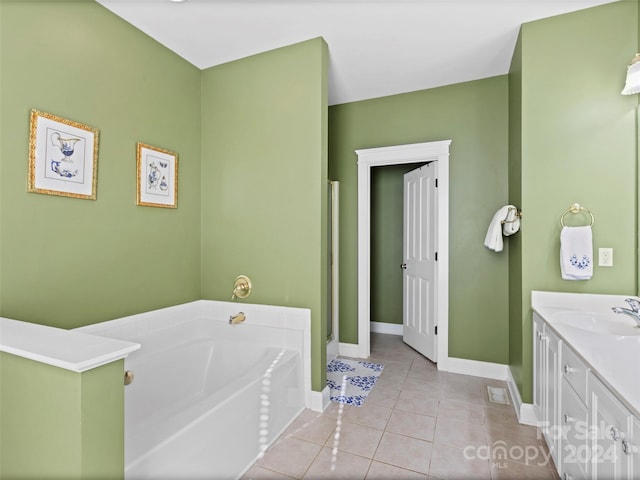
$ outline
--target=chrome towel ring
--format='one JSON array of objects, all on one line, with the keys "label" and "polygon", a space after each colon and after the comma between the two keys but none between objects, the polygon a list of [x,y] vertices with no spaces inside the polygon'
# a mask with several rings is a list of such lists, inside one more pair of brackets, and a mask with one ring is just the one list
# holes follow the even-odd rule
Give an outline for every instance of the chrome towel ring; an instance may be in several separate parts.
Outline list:
[{"label": "chrome towel ring", "polygon": [[591,211],[577,203],[573,203],[568,209],[564,211],[560,217],[560,223],[562,227],[565,227],[564,218],[568,213],[576,214],[582,212],[587,213],[590,217],[591,221],[589,226],[593,226],[595,221],[593,213]]}]

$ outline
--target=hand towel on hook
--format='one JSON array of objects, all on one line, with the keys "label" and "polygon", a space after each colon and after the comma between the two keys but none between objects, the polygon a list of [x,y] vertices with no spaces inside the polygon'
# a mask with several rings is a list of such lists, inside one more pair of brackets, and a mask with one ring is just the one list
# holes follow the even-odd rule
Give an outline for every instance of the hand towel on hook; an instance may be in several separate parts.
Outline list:
[{"label": "hand towel on hook", "polygon": [[560,240],[561,244],[560,249],[560,262],[562,278],[566,280],[587,280],[591,278],[593,273],[593,257],[592,234],[591,226],[568,227],[564,226],[561,231]]},{"label": "hand towel on hook", "polygon": [[515,209],[515,207],[511,205],[505,205],[498,210],[494,215],[489,227],[485,238],[484,245],[491,250],[498,252],[503,251],[503,241],[502,237],[503,233],[503,226],[502,222],[507,218],[510,209]]}]

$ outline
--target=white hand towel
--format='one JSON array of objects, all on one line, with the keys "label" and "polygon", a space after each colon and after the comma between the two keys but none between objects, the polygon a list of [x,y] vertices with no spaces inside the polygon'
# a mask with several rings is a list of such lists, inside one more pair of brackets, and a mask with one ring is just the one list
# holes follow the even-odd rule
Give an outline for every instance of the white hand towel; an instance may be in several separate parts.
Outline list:
[{"label": "white hand towel", "polygon": [[503,221],[502,232],[504,236],[509,236],[514,234],[518,232],[520,227],[520,218],[517,214],[517,210],[514,206],[508,205],[509,208],[506,216]]},{"label": "white hand towel", "polygon": [[502,251],[503,247],[502,232],[502,222],[507,216],[510,206],[509,204],[500,208],[495,214],[490,224],[485,238],[484,245],[491,250],[498,252]]},{"label": "white hand towel", "polygon": [[561,231],[560,261],[562,278],[566,280],[587,280],[591,278],[593,273],[593,257],[592,234],[591,226],[569,227],[564,226]]}]

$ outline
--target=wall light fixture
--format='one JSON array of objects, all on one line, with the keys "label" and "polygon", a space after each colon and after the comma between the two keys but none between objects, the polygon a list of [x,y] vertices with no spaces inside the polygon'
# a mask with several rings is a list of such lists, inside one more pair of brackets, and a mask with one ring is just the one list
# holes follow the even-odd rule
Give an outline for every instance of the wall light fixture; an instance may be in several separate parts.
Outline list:
[{"label": "wall light fixture", "polygon": [[628,67],[627,72],[626,80],[624,89],[621,93],[624,95],[628,95],[640,93],[640,52],[633,59]]}]

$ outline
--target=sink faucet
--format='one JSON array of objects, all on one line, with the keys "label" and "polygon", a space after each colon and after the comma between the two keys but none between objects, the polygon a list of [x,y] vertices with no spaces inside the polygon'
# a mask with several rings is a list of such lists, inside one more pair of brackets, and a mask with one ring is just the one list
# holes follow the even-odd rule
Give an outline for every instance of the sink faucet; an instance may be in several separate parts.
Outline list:
[{"label": "sink faucet", "polygon": [[240,312],[235,315],[230,316],[229,320],[229,324],[237,324],[245,321],[246,317],[246,315],[242,312]]},{"label": "sink faucet", "polygon": [[615,313],[622,313],[627,315],[633,318],[636,322],[638,327],[640,327],[640,301],[636,299],[632,298],[628,298],[624,300],[628,304],[630,308],[612,307],[612,311]]}]

